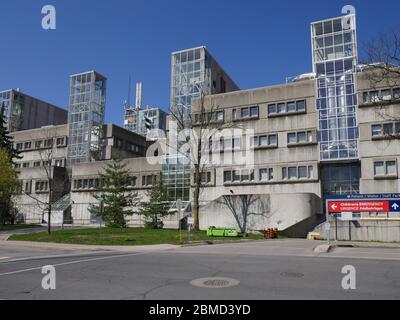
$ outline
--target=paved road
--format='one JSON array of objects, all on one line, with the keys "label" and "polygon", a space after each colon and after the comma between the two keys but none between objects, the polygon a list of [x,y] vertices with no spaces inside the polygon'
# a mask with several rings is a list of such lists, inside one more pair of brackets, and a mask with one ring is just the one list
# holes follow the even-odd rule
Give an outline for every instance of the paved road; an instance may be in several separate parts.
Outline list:
[{"label": "paved road", "polygon": [[[315,254],[313,250],[317,242],[301,240],[249,242],[190,247],[172,247],[149,250],[131,250],[127,252],[82,252],[71,255],[59,249],[42,249],[38,254],[37,248],[20,247],[0,245],[0,258],[6,254],[10,257],[0,261],[0,299],[175,299],[179,300],[228,299],[238,300],[249,299],[400,299],[400,248],[337,248],[332,253]],[[207,277],[222,277],[235,279],[240,281],[239,285],[228,288],[201,288],[190,285],[192,280]],[[45,265],[54,265],[57,271],[56,290],[46,291],[41,288],[41,267]],[[344,265],[353,265],[357,271],[357,289],[353,291],[344,291],[341,286],[342,277],[341,270]],[[21,261],[12,256],[13,251],[18,256]]]}]

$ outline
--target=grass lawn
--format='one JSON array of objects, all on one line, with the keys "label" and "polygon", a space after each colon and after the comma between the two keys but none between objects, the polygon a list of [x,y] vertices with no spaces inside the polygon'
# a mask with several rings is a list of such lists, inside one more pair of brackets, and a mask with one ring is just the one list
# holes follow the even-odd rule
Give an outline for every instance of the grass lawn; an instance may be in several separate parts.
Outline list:
[{"label": "grass lawn", "polygon": [[[75,229],[54,231],[50,236],[45,232],[29,234],[13,235],[9,240],[48,242],[75,244],[102,245],[139,245],[162,244],[180,244],[180,234],[179,230],[166,229],[158,230],[139,228],[128,228],[124,229],[112,228],[89,228],[85,229]],[[243,237],[233,238],[208,237],[205,231],[192,232],[190,238],[187,231],[182,231],[182,243],[208,240],[212,241],[225,240],[237,240],[244,239]],[[264,236],[251,234],[246,239],[259,240]]]},{"label": "grass lawn", "polygon": [[4,225],[0,225],[0,231],[16,230],[21,229],[25,229],[32,228],[41,227],[40,225],[32,224],[15,224],[13,225],[8,224]]}]

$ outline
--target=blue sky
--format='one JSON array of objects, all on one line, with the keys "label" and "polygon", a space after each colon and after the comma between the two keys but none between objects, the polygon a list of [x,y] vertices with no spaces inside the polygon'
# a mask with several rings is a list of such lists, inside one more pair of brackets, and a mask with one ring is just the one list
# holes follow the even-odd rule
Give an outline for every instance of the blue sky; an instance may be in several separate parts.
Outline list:
[{"label": "blue sky", "polygon": [[[355,5],[357,12],[359,46],[378,34],[399,25],[400,2],[392,0],[373,1],[307,0],[204,0],[200,1],[182,0],[50,0],[43,1],[27,0],[2,0],[0,15],[0,90],[19,87],[26,93],[65,108],[68,102],[68,80],[70,74],[95,69],[108,78],[106,122],[112,122],[121,125],[123,121],[123,102],[127,97],[128,76],[132,75],[132,82],[143,81],[143,103],[169,110],[170,61],[171,52],[204,44],[241,88],[245,89],[283,83],[286,77],[311,71],[310,22],[341,15],[341,8],[347,4]],[[41,28],[41,7],[47,4],[55,5],[57,12],[57,30],[47,32]]]}]

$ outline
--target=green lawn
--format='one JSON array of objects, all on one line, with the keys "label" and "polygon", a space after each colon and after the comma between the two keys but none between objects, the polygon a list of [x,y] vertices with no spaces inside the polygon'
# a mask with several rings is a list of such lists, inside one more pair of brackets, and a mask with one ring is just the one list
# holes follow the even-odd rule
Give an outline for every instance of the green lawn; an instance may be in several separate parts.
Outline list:
[{"label": "green lawn", "polygon": [[[139,245],[162,244],[180,244],[180,234],[179,230],[166,229],[158,230],[139,228],[128,228],[124,229],[112,228],[89,228],[85,229],[75,229],[55,231],[50,235],[45,232],[29,234],[13,235],[10,240],[47,242],[77,244],[102,245]],[[235,238],[230,238],[208,237],[205,231],[192,232],[190,238],[187,231],[182,231],[182,243],[201,241],[219,241],[228,239],[233,241],[243,239],[243,237]],[[255,240],[264,238],[261,235],[256,235],[252,234],[245,238]]]},{"label": "green lawn", "polygon": [[8,224],[4,225],[0,225],[0,231],[16,230],[21,229],[25,229],[32,228],[41,227],[40,225],[32,224],[15,224],[13,225]]}]

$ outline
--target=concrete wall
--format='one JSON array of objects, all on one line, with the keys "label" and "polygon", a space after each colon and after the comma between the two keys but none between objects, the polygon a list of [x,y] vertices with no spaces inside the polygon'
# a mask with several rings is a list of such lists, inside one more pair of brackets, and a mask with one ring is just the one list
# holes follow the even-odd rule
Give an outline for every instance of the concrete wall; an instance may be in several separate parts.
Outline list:
[{"label": "concrete wall", "polygon": [[[278,228],[278,230],[283,231],[294,226],[310,218],[315,216],[321,212],[321,201],[316,195],[306,193],[302,194],[299,193],[295,194],[266,194],[254,195],[255,201],[249,211],[257,213],[257,215],[251,215],[248,219],[248,231],[257,230],[264,230],[268,228]],[[238,224],[232,212],[225,203],[221,197],[201,208],[200,213],[200,228],[204,230],[211,226],[222,227],[238,228]],[[229,197],[237,197],[240,195],[229,195]],[[240,210],[240,204],[236,206]]]}]

